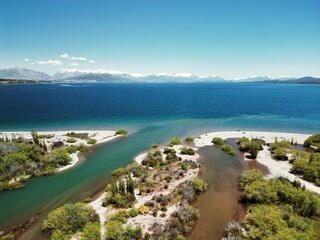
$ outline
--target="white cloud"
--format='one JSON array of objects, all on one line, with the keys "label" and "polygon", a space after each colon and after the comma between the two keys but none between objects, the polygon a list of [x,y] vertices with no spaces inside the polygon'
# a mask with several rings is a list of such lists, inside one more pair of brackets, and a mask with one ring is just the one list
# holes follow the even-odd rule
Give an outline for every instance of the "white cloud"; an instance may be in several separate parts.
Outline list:
[{"label": "white cloud", "polygon": [[78,61],[87,61],[87,58],[83,57],[73,57],[72,55],[71,60]]},{"label": "white cloud", "polygon": [[30,60],[27,58],[25,58],[24,61],[28,62]]},{"label": "white cloud", "polygon": [[71,63],[70,66],[79,66],[79,64],[77,63]]},{"label": "white cloud", "polygon": [[44,64],[59,65],[63,65],[63,63],[61,61],[57,60],[51,60],[43,61],[37,60],[36,63],[39,64],[43,65]]},{"label": "white cloud", "polygon": [[93,60],[89,60],[90,63],[95,63],[97,62]]},{"label": "white cloud", "polygon": [[62,58],[68,59],[70,56],[66,53],[62,54],[59,56]]}]

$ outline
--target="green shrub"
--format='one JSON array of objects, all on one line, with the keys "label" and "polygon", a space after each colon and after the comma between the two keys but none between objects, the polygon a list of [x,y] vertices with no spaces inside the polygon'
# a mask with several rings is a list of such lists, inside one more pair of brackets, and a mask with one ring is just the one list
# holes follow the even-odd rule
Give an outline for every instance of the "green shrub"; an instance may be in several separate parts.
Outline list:
[{"label": "green shrub", "polygon": [[97,140],[93,138],[89,138],[91,139],[87,140],[87,144],[93,145],[97,143]]},{"label": "green shrub", "polygon": [[131,208],[128,212],[130,217],[133,218],[137,216],[138,216],[138,212],[136,208]]},{"label": "green shrub", "polygon": [[214,137],[211,142],[215,144],[216,145],[220,145],[224,144],[224,140],[223,139],[218,137]]},{"label": "green shrub", "polygon": [[261,181],[263,180],[263,176],[261,172],[259,170],[255,169],[251,170],[249,170],[242,173],[240,183],[241,187],[245,187],[246,185],[250,185],[252,183],[256,181]]},{"label": "green shrub", "polygon": [[193,178],[192,180],[188,181],[188,184],[192,186],[193,190],[197,193],[201,192],[205,192],[208,188],[208,183],[201,179],[197,177]]},{"label": "green shrub", "polygon": [[108,221],[106,224],[106,240],[124,240],[123,236],[123,232],[122,223],[118,221]]},{"label": "green shrub", "polygon": [[142,161],[142,165],[146,165],[151,167],[155,167],[156,165],[161,163],[163,162],[162,159],[162,153],[158,150],[154,150],[156,151],[152,151],[148,152],[146,158]]},{"label": "green shrub", "polygon": [[66,234],[73,234],[78,231],[82,231],[86,224],[90,222],[99,222],[99,217],[93,208],[83,203],[78,203],[72,204],[71,202],[60,207],[49,213],[47,217],[44,221],[41,228],[45,231],[54,232],[52,231],[59,230]]},{"label": "green shrub", "polygon": [[286,206],[264,205],[256,205],[251,207],[248,215],[245,222],[245,229],[247,230],[247,234],[250,239],[309,239],[310,233],[312,229],[312,221],[306,218],[304,218],[293,213],[291,208]]},{"label": "green shrub", "polygon": [[71,138],[72,138],[87,139],[88,137],[88,133],[79,133],[72,132],[68,133],[65,135]]},{"label": "green shrub", "polygon": [[180,149],[180,153],[184,155],[195,155],[195,151],[191,148],[184,146]]},{"label": "green shrub", "polygon": [[185,141],[188,142],[193,142],[194,140],[194,138],[189,136],[185,138]]},{"label": "green shrub", "polygon": [[235,154],[236,156],[236,152],[235,150],[232,146],[228,144],[224,144],[222,147],[222,151],[223,151],[229,154],[230,155],[234,156]]},{"label": "green shrub", "polygon": [[308,147],[313,146],[315,146],[319,148],[320,146],[320,133],[319,133],[317,134],[316,134],[307,138],[304,143],[304,146]]},{"label": "green shrub", "polygon": [[278,148],[274,150],[273,153],[273,157],[278,160],[288,160],[287,153],[288,153],[286,149],[284,148]]},{"label": "green shrub", "polygon": [[125,224],[126,222],[127,224],[127,218],[125,214],[123,213],[125,212],[121,212],[119,211],[117,212],[109,217],[108,216],[108,221],[118,221]]},{"label": "green shrub", "polygon": [[84,203],[88,203],[92,202],[92,198],[90,197],[88,197],[84,199],[83,202]]},{"label": "green shrub", "polygon": [[75,143],[77,140],[73,138],[69,138],[65,141],[68,143]]},{"label": "green shrub", "polygon": [[177,145],[181,144],[181,141],[179,137],[173,137],[170,142],[171,145]]},{"label": "green shrub", "polygon": [[125,174],[126,173],[126,169],[124,168],[119,168],[115,170],[112,172],[113,177],[114,176],[121,176]]},{"label": "green shrub", "polygon": [[51,236],[50,239],[51,240],[69,240],[71,239],[71,235],[69,234],[67,234],[63,232],[58,229],[57,229],[53,231]]},{"label": "green shrub", "polygon": [[[304,190],[301,186],[284,178],[274,179],[272,178],[267,180],[261,179],[260,174],[255,172],[251,175],[251,171],[250,171],[243,175],[241,180],[241,184],[244,190],[243,195],[243,201],[254,204],[266,204],[264,203],[273,204],[287,204],[292,206],[293,211],[301,216],[310,217],[314,216],[319,217],[320,215],[320,200],[319,196],[312,192]],[[245,176],[247,180],[243,180],[244,176]]]},{"label": "green shrub", "polygon": [[76,153],[78,150],[78,146],[72,145],[68,146],[65,148],[65,152],[66,150],[68,154]]},{"label": "green shrub", "polygon": [[294,151],[293,154],[293,158],[292,167],[291,171],[296,174],[302,175],[302,178],[308,181],[314,182],[318,187],[320,184],[320,153],[317,153],[319,152],[309,154],[309,153],[305,154],[301,154],[305,152],[299,151]]},{"label": "green shrub", "polygon": [[256,159],[257,155],[258,155],[259,151],[263,149],[259,142],[252,141],[249,146],[249,151],[248,151],[253,159]]},{"label": "green shrub", "polygon": [[78,150],[81,152],[85,152],[90,150],[90,147],[83,144],[79,144],[81,145],[78,145]]},{"label": "green shrub", "polygon": [[128,130],[121,128],[119,130],[118,128],[115,134],[116,135],[123,135],[128,133]]},{"label": "green shrub", "polygon": [[187,171],[189,169],[189,165],[188,164],[183,162],[181,165],[181,169],[185,171]]},{"label": "green shrub", "polygon": [[81,240],[101,240],[101,233],[100,229],[101,227],[99,222],[88,222],[83,229],[83,230],[81,234]]},{"label": "green shrub", "polygon": [[281,141],[275,141],[274,143],[270,144],[270,146],[272,150],[272,151],[279,148],[290,149],[294,148],[293,147],[290,142],[283,140]]}]

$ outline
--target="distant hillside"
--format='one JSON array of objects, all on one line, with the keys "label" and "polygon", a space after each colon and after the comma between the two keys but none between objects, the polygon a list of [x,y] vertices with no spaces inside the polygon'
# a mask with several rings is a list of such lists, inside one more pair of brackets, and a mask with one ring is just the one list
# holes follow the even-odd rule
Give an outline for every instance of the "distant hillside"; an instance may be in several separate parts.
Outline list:
[{"label": "distant hillside", "polygon": [[171,73],[149,74],[145,75],[139,74],[132,74],[123,72],[106,70],[104,69],[89,70],[81,69],[61,69],[51,76],[43,72],[35,71],[31,69],[16,67],[9,67],[7,68],[0,68],[0,78],[7,80],[11,80],[12,83],[19,81],[34,80],[38,82],[67,82],[71,83],[78,82],[103,82],[118,83],[116,82],[147,83],[211,83],[232,82],[236,83],[245,82],[251,83],[255,82],[260,83],[286,83],[309,84],[320,84],[320,79],[316,77],[304,77],[300,78],[292,77],[285,77],[273,78],[266,76],[255,76],[244,78],[229,79],[227,80],[215,75],[199,76],[187,73]]},{"label": "distant hillside", "polygon": [[4,79],[23,80],[50,80],[51,78],[52,77],[43,72],[35,71],[31,69],[22,68],[18,67],[10,67],[8,68],[0,68],[0,78]]},{"label": "distant hillside", "polygon": [[0,85],[15,84],[33,84],[38,82],[39,81],[31,80],[15,79],[6,79],[0,78]]},{"label": "distant hillside", "polygon": [[312,77],[304,77],[300,78],[287,80],[271,80],[261,81],[264,83],[287,83],[304,84],[320,84],[320,78]]}]

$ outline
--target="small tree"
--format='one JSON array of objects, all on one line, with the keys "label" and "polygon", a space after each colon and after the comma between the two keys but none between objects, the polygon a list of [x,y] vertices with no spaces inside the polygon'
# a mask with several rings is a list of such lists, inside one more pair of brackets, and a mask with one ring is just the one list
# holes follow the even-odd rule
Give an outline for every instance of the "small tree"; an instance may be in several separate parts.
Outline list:
[{"label": "small tree", "polygon": [[181,141],[179,137],[173,137],[171,140],[170,144],[175,145],[181,144]]},{"label": "small tree", "polygon": [[221,145],[225,142],[224,141],[222,138],[216,137],[212,139],[212,143],[214,143],[216,145]]},{"label": "small tree", "polygon": [[39,141],[38,134],[35,130],[32,130],[31,133],[32,138],[34,143],[38,145],[39,145]]},{"label": "small tree", "polygon": [[249,154],[250,152],[250,154],[253,159],[256,159],[257,156],[260,149],[261,149],[261,145],[257,142],[252,141],[250,144]]}]

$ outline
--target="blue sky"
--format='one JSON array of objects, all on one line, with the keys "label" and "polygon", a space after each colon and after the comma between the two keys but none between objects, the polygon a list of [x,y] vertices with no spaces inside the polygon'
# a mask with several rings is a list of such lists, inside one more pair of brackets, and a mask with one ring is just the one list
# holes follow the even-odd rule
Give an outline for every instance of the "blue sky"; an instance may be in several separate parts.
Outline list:
[{"label": "blue sky", "polygon": [[[227,78],[233,78],[257,75],[280,76],[289,76],[320,75],[320,0],[223,0],[217,1],[193,0],[106,0],[102,1],[88,0],[0,0],[0,68],[14,65],[42,71],[52,74],[61,68],[102,69],[116,70],[131,73],[192,73],[198,75],[217,75]],[[68,58],[60,57],[67,52]]]}]

